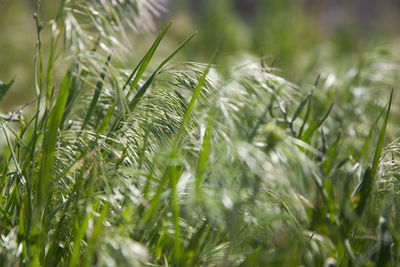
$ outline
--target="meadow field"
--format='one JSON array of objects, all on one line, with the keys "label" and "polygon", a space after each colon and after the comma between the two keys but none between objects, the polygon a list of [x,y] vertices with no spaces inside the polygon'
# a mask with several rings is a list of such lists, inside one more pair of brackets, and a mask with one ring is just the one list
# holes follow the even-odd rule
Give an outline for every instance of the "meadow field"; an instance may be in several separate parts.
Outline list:
[{"label": "meadow field", "polygon": [[400,91],[400,41],[395,24],[397,7],[389,0],[375,9],[383,13],[355,13],[346,5],[335,10],[344,16],[325,17],[334,9],[306,1],[217,1],[109,0],[7,1],[0,1],[0,236],[0,266],[10,266],[333,266],[400,266],[400,209],[398,205],[400,189]]}]

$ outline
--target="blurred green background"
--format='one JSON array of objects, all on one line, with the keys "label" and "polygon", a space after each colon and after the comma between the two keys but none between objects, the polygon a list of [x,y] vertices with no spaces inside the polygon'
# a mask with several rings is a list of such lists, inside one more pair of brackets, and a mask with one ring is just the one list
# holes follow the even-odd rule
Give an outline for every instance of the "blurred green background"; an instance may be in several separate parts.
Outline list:
[{"label": "blurred green background", "polygon": [[[221,48],[217,61],[218,67],[222,74],[232,60],[243,54],[250,54],[263,59],[261,64],[278,69],[278,74],[301,86],[310,83],[324,68],[325,60],[334,61],[339,65],[344,61],[350,61],[361,56],[365,50],[383,44],[395,42],[400,30],[400,2],[392,0],[373,1],[369,0],[338,1],[328,0],[170,0],[165,2],[166,10],[157,21],[160,28],[169,20],[174,20],[174,25],[167,38],[166,47],[173,47],[194,31],[199,31],[197,38],[188,46],[180,56],[181,60],[206,62],[217,48]],[[33,19],[34,5],[33,0],[0,0],[0,80],[8,81],[15,77],[16,82],[1,107],[3,112],[15,109],[15,105],[20,105],[34,97],[33,78],[33,57],[35,49],[35,28]],[[58,5],[59,0],[42,0],[44,18],[52,18]]]}]

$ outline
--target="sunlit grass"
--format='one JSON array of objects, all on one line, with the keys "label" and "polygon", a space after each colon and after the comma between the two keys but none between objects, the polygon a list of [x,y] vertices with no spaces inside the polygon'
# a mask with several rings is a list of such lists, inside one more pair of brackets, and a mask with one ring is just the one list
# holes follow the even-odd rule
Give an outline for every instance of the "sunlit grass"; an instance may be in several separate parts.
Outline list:
[{"label": "sunlit grass", "polygon": [[[0,123],[4,144],[0,158],[0,262],[5,266],[294,266],[382,266],[399,264],[398,231],[398,168],[399,140],[392,137],[398,133],[390,122],[397,113],[391,74],[398,70],[398,62],[386,54],[370,53],[355,64],[350,63],[344,75],[340,70],[346,67],[327,60],[326,68],[333,64],[331,70],[324,70],[304,90],[280,77],[264,61],[250,56],[233,58],[222,76],[217,70],[211,47],[209,64],[173,62],[175,55],[184,52],[195,39],[192,34],[157,63],[156,56],[172,24],[163,27],[139,62],[126,61],[131,51],[127,29],[142,31],[153,26],[153,15],[163,10],[160,1],[101,1],[103,2],[63,1],[56,19],[42,24],[38,1],[36,18],[38,38],[34,72],[36,96],[33,116],[19,111],[11,117],[2,115]],[[8,91],[12,83],[0,83],[0,98]],[[42,25],[53,33],[47,39],[41,36]],[[64,74],[62,80],[55,77],[55,72]]]}]

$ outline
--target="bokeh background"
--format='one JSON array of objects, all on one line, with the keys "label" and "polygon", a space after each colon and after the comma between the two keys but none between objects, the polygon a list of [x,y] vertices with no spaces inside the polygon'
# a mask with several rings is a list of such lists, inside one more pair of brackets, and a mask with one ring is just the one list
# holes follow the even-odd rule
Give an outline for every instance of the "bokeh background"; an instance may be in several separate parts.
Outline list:
[{"label": "bokeh background", "polygon": [[[243,54],[249,54],[263,59],[263,63],[277,69],[278,74],[301,86],[308,83],[324,70],[324,62],[333,59],[340,65],[341,60],[351,61],[362,56],[363,53],[371,47],[388,44],[396,44],[400,31],[400,1],[390,0],[215,0],[165,0],[165,10],[157,20],[160,29],[168,20],[174,20],[174,25],[166,40],[167,51],[194,31],[200,32],[196,38],[180,56],[180,60],[207,62],[215,50],[220,47],[217,64],[222,73],[231,60]],[[35,27],[32,15],[34,11],[34,0],[0,0],[0,80],[8,81],[15,77],[16,81],[11,91],[2,103],[1,110],[6,112],[34,97],[33,80],[33,57],[35,49]],[[51,18],[55,14],[59,0],[42,0],[44,17]],[[137,41],[140,52],[141,42],[144,50],[153,37],[142,38],[138,36]]]}]

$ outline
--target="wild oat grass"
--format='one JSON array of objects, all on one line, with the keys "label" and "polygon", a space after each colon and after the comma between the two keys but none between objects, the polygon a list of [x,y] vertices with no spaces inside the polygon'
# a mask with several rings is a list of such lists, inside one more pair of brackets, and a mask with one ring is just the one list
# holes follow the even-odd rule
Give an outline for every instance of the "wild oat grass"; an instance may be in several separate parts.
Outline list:
[{"label": "wild oat grass", "polygon": [[[397,62],[383,56],[367,58],[355,70],[350,67],[346,75],[337,70],[322,71],[314,85],[304,90],[277,76],[258,59],[237,57],[222,77],[211,61],[207,64],[173,62],[173,57],[187,47],[195,35],[190,36],[160,62],[152,62],[171,24],[164,27],[139,63],[126,60],[137,44],[131,42],[127,29],[142,31],[154,28],[153,17],[164,9],[161,1],[67,1],[62,1],[57,18],[42,23],[39,0],[35,17],[38,29],[34,71],[36,96],[33,116],[21,111],[2,117],[0,123],[5,144],[0,157],[0,261],[3,266],[311,266],[397,266],[400,262],[398,244],[398,165],[399,139],[384,146],[393,97],[388,91],[393,85],[386,77],[400,68]],[[383,104],[374,100],[377,87],[385,89]],[[0,83],[0,99],[11,87],[12,83]],[[390,138],[399,131],[389,130]],[[49,50],[44,52],[43,42]]]}]

